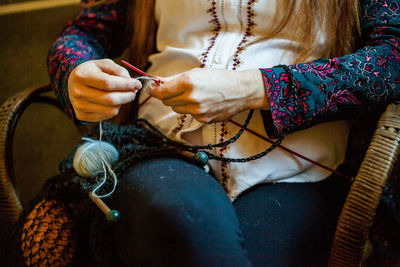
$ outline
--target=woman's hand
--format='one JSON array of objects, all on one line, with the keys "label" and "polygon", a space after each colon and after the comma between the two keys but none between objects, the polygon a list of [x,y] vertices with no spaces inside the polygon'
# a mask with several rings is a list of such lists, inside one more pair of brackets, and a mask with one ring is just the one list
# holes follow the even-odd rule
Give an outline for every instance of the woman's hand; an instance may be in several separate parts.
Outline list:
[{"label": "woman's hand", "polygon": [[72,71],[68,79],[68,91],[70,100],[75,112],[76,118],[83,121],[94,122],[105,120],[113,117],[117,115],[122,105],[130,102],[134,100],[137,90],[141,88],[141,84],[138,80],[131,78],[127,70],[109,59],[103,59],[99,60],[91,60],[80,64]]},{"label": "woman's hand", "polygon": [[261,74],[259,70],[236,71],[213,69],[194,69],[179,75],[159,79],[163,82],[160,87],[149,88],[149,92],[152,96],[161,100],[165,105],[170,106],[175,112],[183,114],[191,114],[197,121],[206,123],[226,120],[246,109],[260,109],[269,108],[269,103],[265,93]]}]

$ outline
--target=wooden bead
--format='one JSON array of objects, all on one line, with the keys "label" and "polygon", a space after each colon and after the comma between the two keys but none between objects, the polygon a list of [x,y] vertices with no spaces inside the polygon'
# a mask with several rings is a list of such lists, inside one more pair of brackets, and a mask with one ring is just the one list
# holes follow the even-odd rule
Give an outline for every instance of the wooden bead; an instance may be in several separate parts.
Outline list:
[{"label": "wooden bead", "polygon": [[119,221],[120,219],[120,215],[119,211],[115,210],[111,210],[106,214],[106,218],[107,222],[111,223],[115,223]]},{"label": "wooden bead", "polygon": [[194,160],[198,162],[201,166],[204,166],[208,164],[208,159],[209,161],[208,155],[204,152],[200,152],[202,151],[198,152],[197,152],[194,157]]}]

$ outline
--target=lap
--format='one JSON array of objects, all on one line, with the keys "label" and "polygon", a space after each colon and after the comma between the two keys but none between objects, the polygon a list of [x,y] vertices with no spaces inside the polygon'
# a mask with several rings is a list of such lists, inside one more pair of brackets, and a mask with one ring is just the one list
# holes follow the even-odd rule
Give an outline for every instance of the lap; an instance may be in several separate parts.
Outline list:
[{"label": "lap", "polygon": [[[179,233],[173,232],[174,237],[192,235],[198,242],[199,236],[222,246],[230,244],[240,245],[244,235],[244,246],[252,263],[261,266],[271,266],[285,264],[290,265],[302,263],[306,265],[313,264],[318,265],[325,264],[329,255],[331,243],[339,214],[349,187],[349,183],[339,177],[333,177],[318,183],[292,183],[262,184],[242,194],[232,205],[221,187],[212,176],[208,175],[200,168],[177,159],[162,158],[145,161],[136,165],[128,172],[123,180],[133,191],[124,189],[124,193],[120,194],[122,200],[130,197],[136,200],[131,202],[126,211],[138,209],[134,207],[140,203],[140,212],[150,213],[154,216],[154,207],[163,209],[162,218],[157,217],[158,221],[167,226],[172,221],[179,221]],[[196,218],[202,221],[211,220],[215,228],[203,228],[187,218]],[[149,240],[163,244],[160,240],[160,234]],[[139,231],[146,231],[146,226],[138,227]],[[236,250],[231,248],[226,248],[223,253]],[[136,218],[143,223],[143,215]],[[193,212],[198,214],[193,216]]]},{"label": "lap", "polygon": [[232,204],[219,183],[202,169],[181,159],[164,157],[144,160],[137,163],[121,175],[119,185],[111,198],[105,200],[110,207],[121,211],[121,223],[112,227],[114,242],[120,256],[129,263],[162,265],[175,264],[196,265],[243,266],[249,263],[248,258],[255,266],[306,264],[326,262],[337,219],[348,187],[347,183],[332,179],[313,184],[263,184],[245,192]]}]

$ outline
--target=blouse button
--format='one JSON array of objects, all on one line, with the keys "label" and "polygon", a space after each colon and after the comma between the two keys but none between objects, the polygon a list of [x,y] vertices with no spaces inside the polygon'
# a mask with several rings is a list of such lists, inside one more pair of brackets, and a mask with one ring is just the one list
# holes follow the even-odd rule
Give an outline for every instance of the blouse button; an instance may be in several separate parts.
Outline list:
[{"label": "blouse button", "polygon": [[220,56],[216,56],[213,61],[214,61],[215,64],[221,64],[222,62],[222,57]]}]

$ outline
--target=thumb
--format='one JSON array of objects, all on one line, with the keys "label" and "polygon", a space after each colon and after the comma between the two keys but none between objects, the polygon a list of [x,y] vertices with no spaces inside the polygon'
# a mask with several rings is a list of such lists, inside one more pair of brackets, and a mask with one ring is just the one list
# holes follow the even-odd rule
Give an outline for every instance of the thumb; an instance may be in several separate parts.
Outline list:
[{"label": "thumb", "polygon": [[160,86],[153,85],[148,87],[148,91],[150,95],[156,98],[161,100],[173,97],[180,95],[184,93],[184,88],[181,84],[181,79],[179,79],[180,75],[175,75],[165,78],[159,78],[161,82],[162,82]]}]

